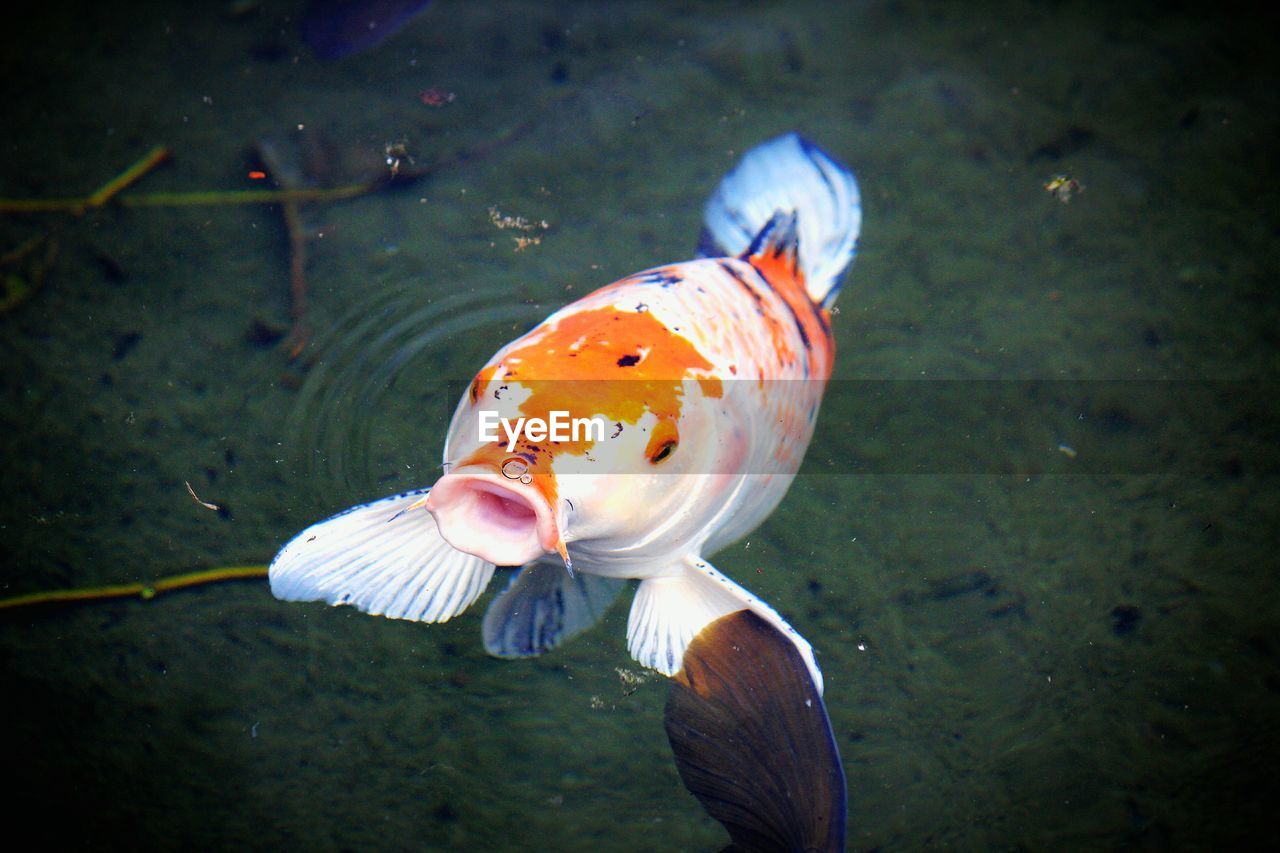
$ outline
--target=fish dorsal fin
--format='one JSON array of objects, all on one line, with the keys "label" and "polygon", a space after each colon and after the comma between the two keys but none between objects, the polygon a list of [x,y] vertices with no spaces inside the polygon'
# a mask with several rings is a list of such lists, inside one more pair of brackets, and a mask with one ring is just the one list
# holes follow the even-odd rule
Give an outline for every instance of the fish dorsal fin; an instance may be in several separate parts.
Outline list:
[{"label": "fish dorsal fin", "polygon": [[754,267],[774,286],[796,282],[803,288],[804,278],[799,255],[799,238],[797,214],[778,212],[764,225],[742,257]]}]

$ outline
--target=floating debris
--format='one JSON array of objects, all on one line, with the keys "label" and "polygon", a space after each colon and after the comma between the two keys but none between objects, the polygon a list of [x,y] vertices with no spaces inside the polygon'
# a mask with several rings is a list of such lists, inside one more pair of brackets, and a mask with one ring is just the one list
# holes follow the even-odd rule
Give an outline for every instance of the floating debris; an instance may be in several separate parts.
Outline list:
[{"label": "floating debris", "polygon": [[534,223],[524,217],[518,216],[504,216],[496,206],[491,206],[488,210],[491,222],[500,229],[515,229],[523,231],[535,231],[541,229],[545,230],[550,227],[548,222],[544,220]]},{"label": "floating debris", "polygon": [[446,91],[436,87],[431,87],[418,93],[418,99],[423,105],[438,108],[442,107],[453,102],[456,98],[455,93]]},{"label": "floating debris", "polygon": [[641,672],[621,667],[616,667],[615,669],[622,687],[623,696],[630,696],[634,694],[641,685],[650,680],[654,673],[645,671]]},{"label": "floating debris", "polygon": [[205,508],[214,511],[220,511],[221,507],[217,504],[205,501],[199,498],[189,482],[184,480],[188,492],[194,501]]},{"label": "floating debris", "polygon": [[399,141],[393,143],[389,142],[384,145],[384,151],[386,162],[392,179],[399,175],[402,166],[406,161],[411,167],[416,162],[409,152],[407,139],[403,138]]},{"label": "floating debris", "polygon": [[1079,181],[1064,174],[1054,175],[1044,186],[1044,189],[1055,196],[1058,200],[1065,204],[1070,202],[1073,196],[1082,192],[1086,189]]},{"label": "floating debris", "polygon": [[514,251],[519,252],[531,246],[540,245],[542,236],[533,232],[549,229],[550,225],[545,219],[534,222],[522,216],[504,216],[496,206],[491,206],[488,210],[490,220],[493,225],[501,230],[513,229],[526,232],[524,235],[517,235],[513,237],[516,245]]}]

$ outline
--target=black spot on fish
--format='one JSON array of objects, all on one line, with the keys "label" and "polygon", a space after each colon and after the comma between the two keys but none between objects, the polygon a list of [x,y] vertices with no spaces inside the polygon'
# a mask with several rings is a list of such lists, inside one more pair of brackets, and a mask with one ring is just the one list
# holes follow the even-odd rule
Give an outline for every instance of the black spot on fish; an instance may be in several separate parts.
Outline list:
[{"label": "black spot on fish", "polygon": [[617,365],[620,367],[630,367],[640,363],[640,356],[628,354],[623,356],[617,360]]},{"label": "black spot on fish", "polygon": [[794,325],[800,336],[803,345],[806,350],[811,350],[812,346],[810,340],[801,320],[789,301],[783,299],[782,301],[791,315]]},{"label": "black spot on fish", "polygon": [[639,283],[650,285],[657,285],[663,287],[669,287],[682,281],[682,277],[678,273],[674,273],[664,268],[649,271],[636,276],[635,280]]},{"label": "black spot on fish", "polygon": [[755,286],[750,283],[732,264],[723,261],[718,263],[723,271],[727,273],[733,280],[739,284],[754,301],[756,306],[756,313],[760,316],[765,316],[765,310],[763,304],[763,298]]},{"label": "black spot on fish", "polygon": [[738,283],[757,303],[761,302],[762,298],[756,290],[743,276],[735,267],[732,263],[723,260],[718,262],[719,267]]},{"label": "black spot on fish", "polygon": [[827,338],[831,336],[831,330],[828,316],[822,309],[818,303],[813,303],[813,313]]}]

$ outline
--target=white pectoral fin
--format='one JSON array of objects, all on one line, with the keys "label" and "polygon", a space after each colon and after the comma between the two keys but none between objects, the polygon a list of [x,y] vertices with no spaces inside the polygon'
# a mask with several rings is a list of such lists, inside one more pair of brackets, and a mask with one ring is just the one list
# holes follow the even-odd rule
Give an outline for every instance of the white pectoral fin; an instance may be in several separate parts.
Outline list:
[{"label": "white pectoral fin", "polygon": [[434,518],[421,506],[429,490],[421,489],[358,506],[304,529],[277,554],[269,569],[270,589],[278,599],[293,601],[325,601],[333,605],[351,605],[366,613],[424,622],[443,622],[462,612],[483,592],[494,571],[493,564],[453,548],[440,536]]},{"label": "white pectoral fin", "polygon": [[824,683],[810,644],[771,607],[725,576],[704,560],[689,556],[683,562],[681,572],[668,576],[647,578],[639,584],[628,621],[627,638],[629,651],[638,662],[670,676],[680,670],[685,651],[692,640],[706,625],[726,614],[747,608],[773,625],[793,642],[807,666],[820,694]]},{"label": "white pectoral fin", "polygon": [[517,658],[538,655],[555,647],[593,625],[616,599],[626,581],[583,573],[569,574],[560,560],[545,559],[527,565],[518,572],[505,590],[494,599],[487,610],[483,624],[484,645],[489,654],[504,658]]}]

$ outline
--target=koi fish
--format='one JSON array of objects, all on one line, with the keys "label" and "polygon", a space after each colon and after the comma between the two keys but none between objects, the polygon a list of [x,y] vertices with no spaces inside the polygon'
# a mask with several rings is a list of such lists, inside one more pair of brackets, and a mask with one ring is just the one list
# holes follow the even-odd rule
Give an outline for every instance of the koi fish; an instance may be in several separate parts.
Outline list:
[{"label": "koi fish", "polygon": [[[481,629],[488,653],[513,659],[543,653],[593,625],[631,579],[639,580],[627,625],[628,650],[639,663],[668,675],[679,671],[686,648],[702,628],[728,613],[748,608],[792,641],[821,693],[822,679],[811,646],[773,608],[715,569],[704,557],[747,535],[775,509],[791,483],[807,448],[835,355],[829,312],[854,253],[861,220],[859,191],[851,171],[794,132],[753,148],[722,181],[706,205],[698,258],[630,275],[561,309],[496,353],[475,377],[454,412],[444,451],[444,474],[431,486],[363,504],[306,528],[283,547],[269,568],[270,587],[278,599],[346,605],[392,618],[441,623],[466,610],[484,591],[498,566],[522,566],[488,608]],[[496,415],[506,423],[553,422],[557,414],[606,422],[610,430],[557,436],[528,429],[517,437],[483,432]]]}]

